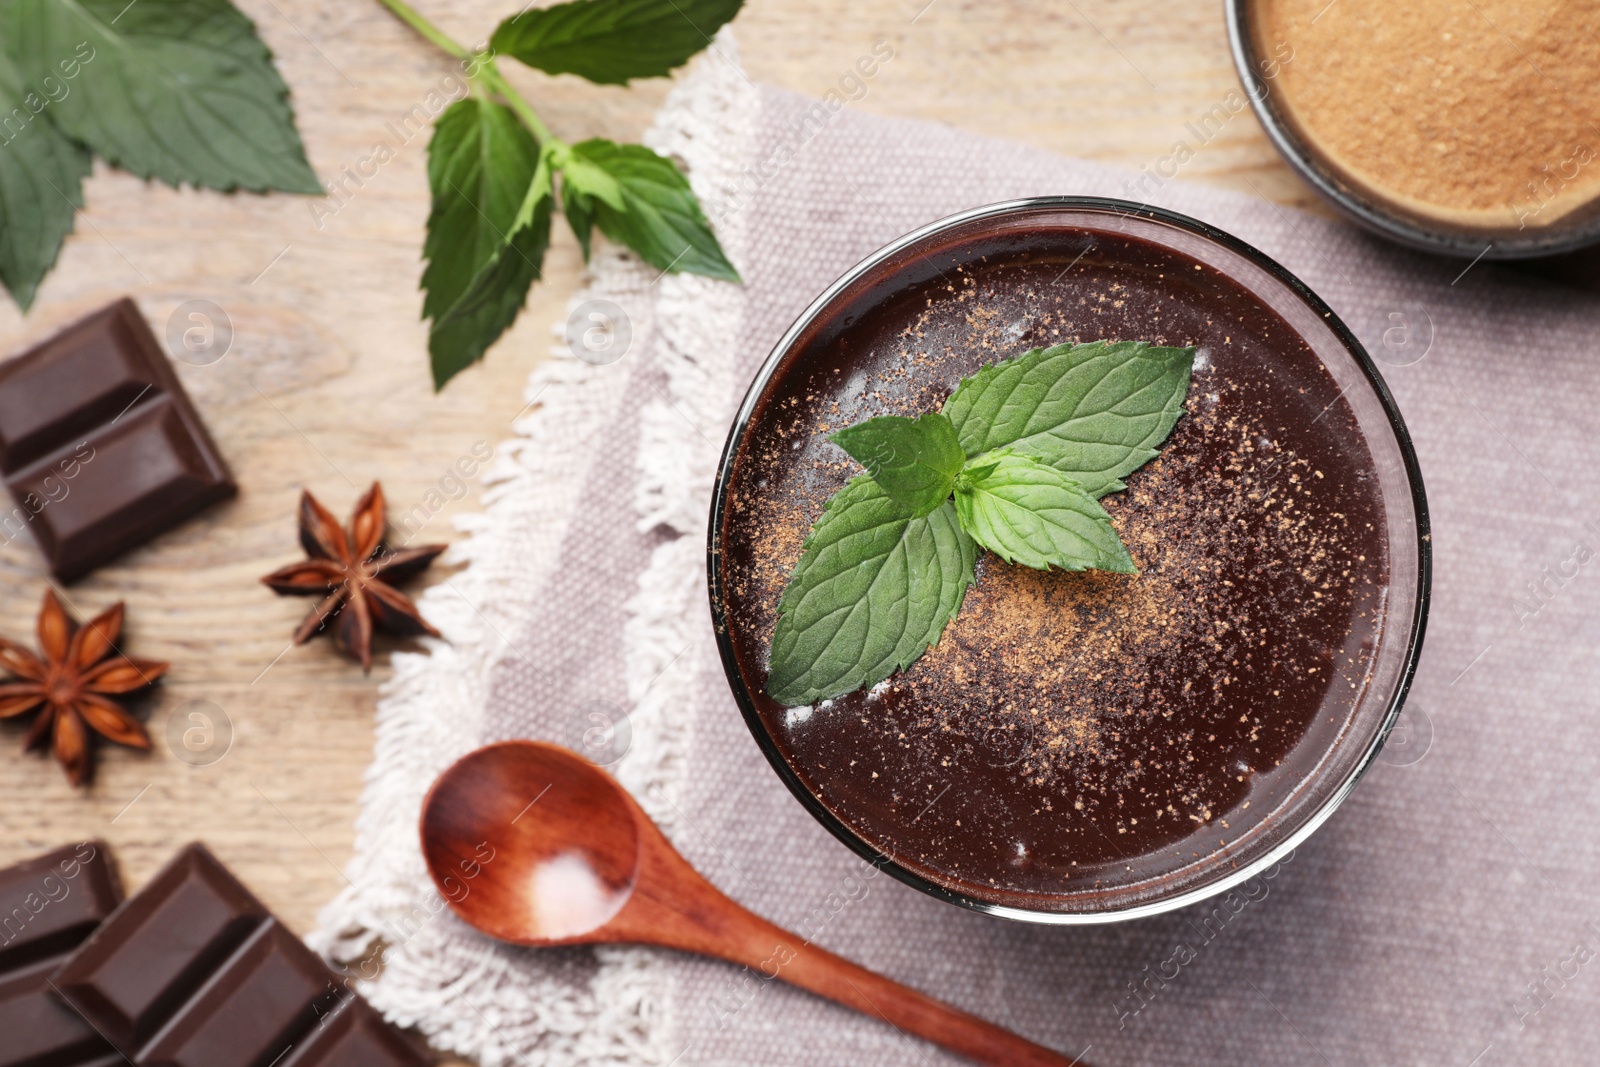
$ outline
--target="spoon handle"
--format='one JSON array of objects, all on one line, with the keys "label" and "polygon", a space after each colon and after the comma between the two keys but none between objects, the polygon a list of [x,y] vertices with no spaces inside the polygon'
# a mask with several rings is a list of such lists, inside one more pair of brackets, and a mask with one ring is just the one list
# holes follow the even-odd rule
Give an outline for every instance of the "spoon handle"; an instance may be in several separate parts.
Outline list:
[{"label": "spoon handle", "polygon": [[669,862],[677,869],[672,880],[645,880],[625,911],[607,930],[608,939],[648,942],[715,957],[746,966],[758,980],[779,979],[894,1026],[974,1061],[994,1067],[1089,1067],[1081,1063],[840,957],[752,913],[711,886],[674,855]]},{"label": "spoon handle", "polygon": [[978,1063],[1004,1067],[1088,1067],[1067,1057],[849,961],[815,945],[801,945],[794,936],[774,927],[779,937],[796,946],[794,958],[775,976],[932,1042]]}]

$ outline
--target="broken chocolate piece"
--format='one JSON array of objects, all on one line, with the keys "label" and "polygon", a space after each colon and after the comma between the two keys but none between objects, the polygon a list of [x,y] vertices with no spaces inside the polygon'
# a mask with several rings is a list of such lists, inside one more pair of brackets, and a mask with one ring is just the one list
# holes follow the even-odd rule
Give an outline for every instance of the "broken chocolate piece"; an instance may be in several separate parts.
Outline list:
[{"label": "broken chocolate piece", "polygon": [[0,474],[17,505],[0,519],[0,529],[8,540],[30,528],[56,578],[66,582],[163,532],[205,506],[236,494],[233,478],[143,316],[126,297],[0,364]]},{"label": "broken chocolate piece", "polygon": [[124,1060],[80,1015],[63,1003],[50,987],[49,976],[122,900],[122,891],[106,845],[98,841],[62,848],[0,872],[0,1036],[0,1067],[110,1067]]},{"label": "broken chocolate piece", "polygon": [[53,979],[59,992],[137,1067],[353,1067],[420,1067],[433,1062],[417,1044],[389,1025],[239,883],[202,844],[186,847],[145,889],[128,900],[58,971]]}]

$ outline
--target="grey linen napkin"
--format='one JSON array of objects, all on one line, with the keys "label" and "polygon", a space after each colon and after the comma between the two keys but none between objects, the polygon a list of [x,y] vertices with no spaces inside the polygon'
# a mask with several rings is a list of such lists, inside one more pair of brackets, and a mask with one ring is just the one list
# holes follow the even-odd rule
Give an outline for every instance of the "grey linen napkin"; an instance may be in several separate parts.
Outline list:
[{"label": "grey linen napkin", "polygon": [[[666,141],[691,160],[735,154],[710,187],[694,176],[746,279],[742,291],[711,283],[632,292],[652,308],[621,363],[612,426],[643,425],[639,439],[596,449],[556,557],[489,675],[480,737],[572,737],[595,707],[625,718],[610,743],[614,770],[664,824],[687,857],[737,901],[835,951],[1092,1064],[1593,1064],[1600,1056],[1600,786],[1593,775],[1600,744],[1600,611],[1600,303],[1501,269],[1413,256],[1348,227],[1241,196],[1173,181],[1135,191],[1133,175],[924,123],[873,118],[724,78],[721,93],[746,96],[748,129],[722,146]],[[731,700],[716,657],[705,600],[702,552],[711,470],[734,406],[781,332],[822,288],[864,255],[914,227],[974,205],[1041,193],[1143,198],[1220,226],[1275,257],[1319,293],[1376,353],[1416,441],[1432,509],[1436,573],[1426,648],[1408,711],[1387,752],[1336,816],[1288,861],[1229,896],[1164,917],[1092,928],[1040,928],[962,911],[867,870],[799,806],[768,767]],[[538,953],[488,948],[512,971],[561,975],[557,989],[581,1002],[566,1034],[492,1039],[461,1009],[375,989],[380,1006],[491,1062],[628,1062],[690,1065],[929,1064],[956,1061],[875,1021],[719,963],[645,951]],[[739,321],[732,338],[662,330],[666,320],[694,322],[698,299],[713,322]],[[446,920],[437,940],[470,943],[477,935]],[[1382,335],[1402,315],[1411,333]],[[402,967],[414,984],[427,960]]]}]

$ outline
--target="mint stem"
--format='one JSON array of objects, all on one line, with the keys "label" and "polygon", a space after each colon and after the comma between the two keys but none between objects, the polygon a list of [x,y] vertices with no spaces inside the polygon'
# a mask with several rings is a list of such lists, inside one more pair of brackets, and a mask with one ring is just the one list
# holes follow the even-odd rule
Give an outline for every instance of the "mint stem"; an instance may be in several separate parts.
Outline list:
[{"label": "mint stem", "polygon": [[480,76],[488,86],[505,98],[508,104],[534,133],[547,157],[557,146],[564,149],[566,145],[555,136],[529,104],[505,79],[498,69],[492,56],[483,55],[480,70]]},{"label": "mint stem", "polygon": [[471,61],[474,69],[473,80],[501,96],[519,117],[535,134],[545,155],[566,147],[565,143],[557,139],[531,106],[498,71],[491,53],[475,54],[439,29],[403,0],[377,0],[425,39],[454,58]]},{"label": "mint stem", "polygon": [[470,52],[436,27],[417,11],[401,0],[378,0],[420,35],[455,58],[466,59]]}]

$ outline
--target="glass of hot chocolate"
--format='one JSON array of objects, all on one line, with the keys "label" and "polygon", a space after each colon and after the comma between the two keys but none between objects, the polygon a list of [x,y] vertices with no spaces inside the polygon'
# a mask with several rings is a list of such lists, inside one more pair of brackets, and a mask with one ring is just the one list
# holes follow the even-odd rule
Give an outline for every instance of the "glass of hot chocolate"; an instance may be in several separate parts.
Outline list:
[{"label": "glass of hot chocolate", "polygon": [[[731,430],[716,487],[708,543],[711,604],[729,684],[755,738],[791,792],[844,843],[903,881],[949,902],[1017,919],[1057,923],[1113,921],[1168,910],[1225,890],[1277,862],[1328,818],[1376,756],[1401,707],[1423,637],[1429,582],[1428,524],[1422,482],[1403,421],[1370,358],[1330,309],[1284,268],[1239,240],[1192,219],[1119,201],[1043,197],[972,210],[912,233],[858,264],[817,299],[782,338],[753,383]],[[1135,571],[1032,569],[979,549],[964,600],[927,652],[875,684],[794,707],[770,697],[768,676],[782,595],[827,500],[862,470],[829,436],[872,417],[936,412],[963,379],[1036,349],[1099,341],[1193,348],[1183,411],[1155,456],[1099,499]]]}]

